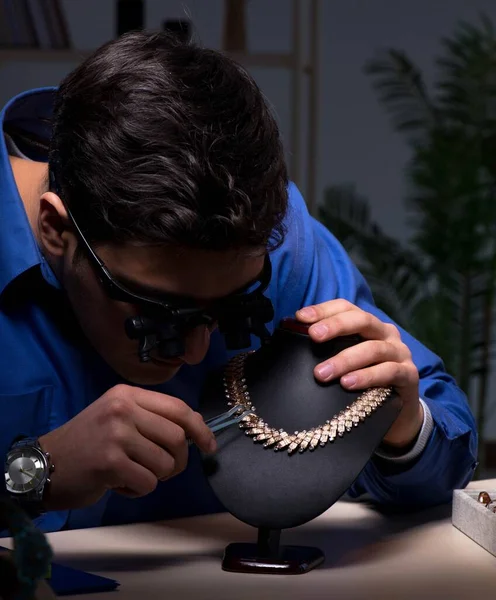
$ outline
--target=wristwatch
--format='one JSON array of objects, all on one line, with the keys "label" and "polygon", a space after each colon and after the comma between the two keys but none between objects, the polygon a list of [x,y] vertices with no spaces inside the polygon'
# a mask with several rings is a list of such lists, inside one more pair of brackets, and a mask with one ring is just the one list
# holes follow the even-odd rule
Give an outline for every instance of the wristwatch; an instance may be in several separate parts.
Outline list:
[{"label": "wristwatch", "polygon": [[50,475],[54,469],[49,453],[44,452],[37,438],[28,437],[15,442],[7,454],[4,468],[6,489],[9,496],[15,501],[30,515],[38,515],[44,513],[43,500],[45,488],[50,482]]}]

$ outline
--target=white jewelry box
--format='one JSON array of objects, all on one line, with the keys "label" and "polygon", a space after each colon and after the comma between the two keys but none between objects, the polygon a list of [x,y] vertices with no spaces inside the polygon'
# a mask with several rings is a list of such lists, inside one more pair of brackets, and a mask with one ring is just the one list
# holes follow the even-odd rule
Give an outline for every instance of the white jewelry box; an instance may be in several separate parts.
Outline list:
[{"label": "white jewelry box", "polygon": [[496,557],[496,515],[483,504],[477,501],[479,494],[483,491],[487,492],[492,500],[496,500],[496,490],[488,489],[466,489],[462,490],[454,490],[453,495],[452,518],[452,524],[475,542]]}]

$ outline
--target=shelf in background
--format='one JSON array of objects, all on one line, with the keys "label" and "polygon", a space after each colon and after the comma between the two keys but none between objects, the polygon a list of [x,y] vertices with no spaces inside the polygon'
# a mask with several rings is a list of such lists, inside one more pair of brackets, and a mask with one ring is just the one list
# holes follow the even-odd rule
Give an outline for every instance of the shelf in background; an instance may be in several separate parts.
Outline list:
[{"label": "shelf in background", "polygon": [[289,69],[293,68],[295,64],[295,60],[293,54],[273,53],[255,53],[251,54],[238,52],[227,52],[228,55],[234,60],[247,67],[258,68],[256,67],[277,68],[285,68]]},{"label": "shelf in background", "polygon": [[28,48],[15,48],[11,49],[5,48],[0,48],[0,63],[25,61],[36,62],[79,62],[91,54],[91,51],[70,49],[50,49]]},{"label": "shelf in background", "polygon": [[[12,49],[0,48],[0,63],[11,62],[78,62],[84,59],[92,53],[92,50],[59,49],[15,48]],[[296,60],[292,53],[255,53],[249,54],[245,53],[229,52],[229,56],[247,68],[281,68],[292,69],[296,67]],[[304,71],[308,72],[309,66],[302,66]]]}]

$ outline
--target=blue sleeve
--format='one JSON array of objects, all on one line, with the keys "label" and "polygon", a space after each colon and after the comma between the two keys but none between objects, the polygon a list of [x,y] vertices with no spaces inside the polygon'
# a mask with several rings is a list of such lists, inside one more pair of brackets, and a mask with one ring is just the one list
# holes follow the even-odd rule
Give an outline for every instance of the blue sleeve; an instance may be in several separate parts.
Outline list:
[{"label": "blue sleeve", "polygon": [[[398,505],[427,506],[450,501],[453,489],[464,488],[473,476],[477,463],[477,436],[476,425],[465,395],[446,371],[441,359],[405,331],[398,327],[404,342],[409,348],[420,375],[419,393],[430,409],[434,423],[433,430],[426,447],[419,457],[409,464],[396,465],[373,456],[349,491],[350,496],[357,497],[365,493],[383,504]],[[275,301],[276,321],[285,316],[291,316],[301,307],[342,297],[387,322],[394,322],[376,307],[369,287],[343,248],[329,230],[309,215],[303,199],[295,186],[290,185],[290,208],[286,223],[287,230],[284,244],[274,252],[274,280],[271,294]]]}]

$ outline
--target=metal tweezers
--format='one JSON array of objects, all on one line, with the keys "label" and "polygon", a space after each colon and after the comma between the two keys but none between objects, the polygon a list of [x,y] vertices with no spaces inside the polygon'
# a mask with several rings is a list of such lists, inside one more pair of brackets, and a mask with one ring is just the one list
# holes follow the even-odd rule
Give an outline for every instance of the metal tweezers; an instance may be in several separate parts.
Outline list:
[{"label": "metal tweezers", "polygon": [[[240,413],[240,406],[238,405],[219,415],[205,421],[205,424],[210,428],[212,432],[216,434],[231,426],[231,425],[239,423],[245,416],[249,415],[253,411],[247,410]],[[194,442],[188,437],[188,444],[190,445]]]}]

